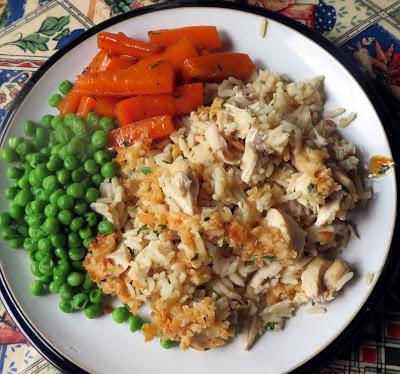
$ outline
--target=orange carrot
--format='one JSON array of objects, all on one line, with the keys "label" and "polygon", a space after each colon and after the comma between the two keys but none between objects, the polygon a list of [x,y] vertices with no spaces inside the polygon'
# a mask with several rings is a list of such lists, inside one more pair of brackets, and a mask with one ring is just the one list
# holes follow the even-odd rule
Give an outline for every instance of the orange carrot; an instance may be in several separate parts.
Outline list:
[{"label": "orange carrot", "polygon": [[149,57],[157,53],[161,52],[162,46],[145,42],[144,42],[127,37],[125,34],[121,33],[115,34],[107,32],[100,32],[98,35],[98,48],[108,50],[120,54],[124,54],[138,58],[144,58]]},{"label": "orange carrot", "polygon": [[93,96],[83,96],[81,99],[77,112],[77,115],[84,119],[87,117],[88,113],[96,108],[96,101]]},{"label": "orange carrot", "polygon": [[58,107],[59,110],[61,115],[64,116],[67,114],[71,113],[75,113],[79,106],[81,100],[81,96],[82,95],[77,92],[76,86],[74,86],[61,101]]},{"label": "orange carrot", "polygon": [[108,116],[106,117],[116,118],[115,111],[116,104],[122,100],[120,97],[108,97],[96,96],[95,98],[96,102],[96,106],[94,110],[96,113],[102,116]]},{"label": "orange carrot", "polygon": [[184,38],[173,44],[167,47],[163,52],[159,54],[143,60],[150,64],[154,64],[160,61],[167,61],[171,62],[173,66],[176,71],[181,71],[182,69],[184,60],[189,58],[198,56],[197,52],[193,45],[185,38]]},{"label": "orange carrot", "polygon": [[202,83],[195,83],[182,86],[176,88],[172,94],[157,95],[139,96],[134,97],[120,101],[115,107],[115,114],[121,126],[125,126],[131,124],[132,122],[164,114],[172,116],[187,114],[196,109],[203,104],[203,87]]},{"label": "orange carrot", "polygon": [[194,45],[196,49],[205,49],[203,48],[217,49],[221,47],[221,44],[218,32],[215,26],[188,26],[190,27],[185,27],[173,29],[168,29],[149,31],[148,35],[151,42],[165,46],[168,46],[175,43],[183,37],[185,37]]},{"label": "orange carrot", "polygon": [[170,62],[162,61],[155,64],[149,64],[143,61],[127,69],[86,74],[78,76],[76,87],[77,92],[86,95],[113,96],[124,96],[137,95],[156,94],[171,93],[174,88],[175,79],[173,67]]},{"label": "orange carrot", "polygon": [[94,73],[104,71],[110,71],[129,68],[135,63],[135,59],[130,56],[123,56],[125,57],[113,55],[108,51],[102,49],[95,57],[90,64],[85,72],[86,73]]},{"label": "orange carrot", "polygon": [[136,140],[143,139],[158,139],[169,135],[174,132],[174,125],[171,116],[166,115],[149,118],[138,122],[131,123],[127,126],[114,129],[110,131],[108,143],[110,147],[123,146],[127,143],[132,143]]},{"label": "orange carrot", "polygon": [[185,59],[183,66],[183,76],[186,81],[192,80],[205,81],[220,81],[229,77],[233,77],[241,80],[245,80],[249,78],[256,67],[247,54],[239,53],[218,53]]}]

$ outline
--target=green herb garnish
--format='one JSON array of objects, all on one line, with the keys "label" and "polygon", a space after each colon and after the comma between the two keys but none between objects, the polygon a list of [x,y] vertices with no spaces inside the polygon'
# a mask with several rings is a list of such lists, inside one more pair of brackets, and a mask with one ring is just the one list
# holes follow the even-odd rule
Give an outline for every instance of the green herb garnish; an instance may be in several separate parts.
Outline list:
[{"label": "green herb garnish", "polygon": [[275,328],[275,326],[279,323],[275,322],[267,322],[265,326],[264,327],[265,330],[269,331],[273,331]]},{"label": "green herb garnish", "polygon": [[168,228],[169,227],[165,224],[160,224],[158,225],[162,231],[163,230],[164,230]]},{"label": "green herb garnish", "polygon": [[145,231],[149,231],[149,229],[147,225],[148,224],[145,224],[139,228],[137,232],[137,234],[138,234]]},{"label": "green herb garnish", "polygon": [[315,184],[311,183],[309,183],[307,187],[308,192],[311,193],[315,190]]},{"label": "green herb garnish", "polygon": [[141,171],[142,171],[143,174],[147,175],[151,173],[152,172],[151,168],[147,167],[142,167]]}]

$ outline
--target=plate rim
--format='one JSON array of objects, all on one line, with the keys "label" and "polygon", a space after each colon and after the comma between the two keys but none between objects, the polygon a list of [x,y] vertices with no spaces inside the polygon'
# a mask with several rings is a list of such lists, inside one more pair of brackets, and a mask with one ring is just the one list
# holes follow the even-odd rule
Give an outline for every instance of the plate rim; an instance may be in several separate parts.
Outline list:
[{"label": "plate rim", "polygon": [[[201,0],[188,1],[184,0],[173,0],[165,3],[150,5],[121,14],[102,22],[87,30],[51,56],[46,61],[32,76],[23,87],[7,112],[0,126],[0,144],[3,144],[4,138],[20,106],[34,86],[51,67],[55,63],[71,50],[90,37],[104,29],[129,19],[145,14],[162,10],[194,7],[230,9],[263,16],[286,26],[298,32],[321,47],[346,69],[360,86],[372,104],[384,129],[395,162],[399,165],[400,147],[395,140],[394,122],[388,110],[376,88],[347,55],[324,37],[300,23],[282,15],[263,8],[236,2]],[[364,304],[345,328],[324,348],[308,360],[294,369],[291,373],[310,373],[324,365],[349,345],[372,315],[385,294],[388,286],[393,281],[400,266],[394,248],[400,243],[399,218],[396,214],[394,221],[392,239],[386,260],[382,268],[379,278]],[[20,308],[5,278],[2,267],[0,265],[0,297],[5,307],[27,339],[41,354],[62,372],[86,374],[86,370],[71,361],[49,344],[46,340],[29,321]],[[400,186],[400,174],[393,171],[397,185]],[[400,199],[396,200],[396,212],[400,206]]]}]

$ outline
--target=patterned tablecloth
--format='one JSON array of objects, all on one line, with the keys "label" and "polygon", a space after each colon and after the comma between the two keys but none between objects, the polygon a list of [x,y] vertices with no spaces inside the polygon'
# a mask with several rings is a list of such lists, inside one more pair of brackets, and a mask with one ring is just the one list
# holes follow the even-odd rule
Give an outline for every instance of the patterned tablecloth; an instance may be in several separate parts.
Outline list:
[{"label": "patterned tablecloth", "polygon": [[[0,120],[4,117],[5,113],[23,85],[48,57],[71,41],[75,37],[96,24],[122,12],[159,2],[158,0],[0,0]],[[379,85],[397,123],[400,119],[400,0],[249,0],[250,3],[278,12],[305,24],[309,27],[322,34],[351,56],[363,71]],[[398,278],[373,321],[367,327],[356,344],[319,373],[400,373],[400,295]],[[0,373],[14,374],[19,373],[59,373],[26,340],[0,303]]]}]

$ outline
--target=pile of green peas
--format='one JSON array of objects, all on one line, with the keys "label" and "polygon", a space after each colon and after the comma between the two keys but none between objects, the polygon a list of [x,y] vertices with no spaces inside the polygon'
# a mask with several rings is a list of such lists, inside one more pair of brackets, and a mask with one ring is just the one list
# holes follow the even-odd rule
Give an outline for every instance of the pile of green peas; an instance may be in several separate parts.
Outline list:
[{"label": "pile of green peas", "polygon": [[[25,137],[13,137],[9,139],[8,146],[1,149],[0,155],[2,160],[11,164],[6,171],[7,178],[11,180],[11,185],[4,190],[5,196],[10,202],[9,211],[0,213],[0,239],[6,240],[11,248],[25,248],[31,261],[31,272],[37,279],[30,284],[30,290],[33,295],[38,296],[48,293],[58,293],[60,297],[59,307],[64,312],[69,313],[83,309],[88,318],[94,318],[102,315],[102,293],[86,273],[83,264],[89,244],[93,241],[98,231],[108,236],[113,230],[112,223],[103,220],[90,208],[90,204],[96,201],[99,195],[99,185],[104,179],[114,177],[117,171],[112,152],[106,149],[108,133],[115,125],[112,119],[107,117],[100,118],[94,113],[89,113],[86,121],[73,114],[62,116],[44,115],[39,123],[28,120],[23,124]],[[67,94],[72,87],[72,82],[64,81],[59,86],[60,93]],[[58,106],[61,95],[55,94],[48,100],[51,106]]]},{"label": "pile of green peas", "polygon": [[[112,316],[115,323],[121,324],[127,322],[129,323],[130,331],[132,332],[136,332],[141,330],[144,324],[149,323],[149,321],[143,320],[140,316],[136,315],[132,315],[129,310],[128,306],[124,306],[118,307],[113,309]],[[174,346],[175,342],[169,339],[165,340],[160,338],[160,344],[163,348],[168,349],[172,348]]]}]

